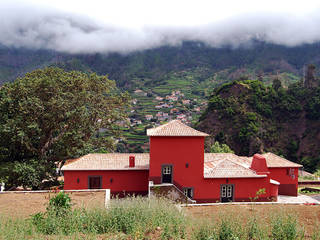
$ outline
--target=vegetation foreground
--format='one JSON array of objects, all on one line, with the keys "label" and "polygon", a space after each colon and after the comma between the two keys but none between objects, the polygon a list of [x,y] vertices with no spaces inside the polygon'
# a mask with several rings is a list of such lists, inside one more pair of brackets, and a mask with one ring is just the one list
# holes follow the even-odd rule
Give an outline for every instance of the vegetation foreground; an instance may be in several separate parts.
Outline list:
[{"label": "vegetation foreground", "polygon": [[180,210],[172,203],[165,199],[151,199],[136,197],[112,200],[108,209],[100,208],[95,209],[83,208],[78,208],[72,209],[70,199],[68,194],[60,193],[50,200],[46,212],[35,214],[26,219],[16,219],[0,217],[0,239],[105,239],[185,239],[208,240],[219,239],[223,240],[234,239],[320,239],[320,235],[319,224],[313,223],[313,233],[306,233],[304,226],[298,220],[296,215],[283,212],[271,212],[267,218],[262,217],[253,207],[250,207],[251,216],[244,218],[240,212],[235,211],[231,214],[222,214],[218,212],[205,218],[193,217],[184,209]]}]

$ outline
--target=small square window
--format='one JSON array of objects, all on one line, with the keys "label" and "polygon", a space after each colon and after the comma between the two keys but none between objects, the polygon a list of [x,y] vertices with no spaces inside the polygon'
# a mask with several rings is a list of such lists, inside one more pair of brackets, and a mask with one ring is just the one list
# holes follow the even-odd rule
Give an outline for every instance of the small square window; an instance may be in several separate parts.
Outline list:
[{"label": "small square window", "polygon": [[184,188],[183,191],[184,195],[187,196],[187,197],[192,199],[193,197],[193,188]]},{"label": "small square window", "polygon": [[171,167],[170,166],[167,166],[163,167],[163,174],[171,174]]}]

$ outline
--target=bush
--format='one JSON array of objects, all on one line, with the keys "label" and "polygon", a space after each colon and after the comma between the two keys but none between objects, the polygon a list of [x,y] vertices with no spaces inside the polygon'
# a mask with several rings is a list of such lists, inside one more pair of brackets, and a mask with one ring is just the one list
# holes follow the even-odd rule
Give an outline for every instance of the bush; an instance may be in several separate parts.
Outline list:
[{"label": "bush", "polygon": [[48,210],[50,211],[51,210],[58,212],[64,211],[63,212],[67,211],[71,209],[71,200],[68,194],[67,194],[62,191],[61,191],[54,197],[49,200],[49,205],[47,209]]}]

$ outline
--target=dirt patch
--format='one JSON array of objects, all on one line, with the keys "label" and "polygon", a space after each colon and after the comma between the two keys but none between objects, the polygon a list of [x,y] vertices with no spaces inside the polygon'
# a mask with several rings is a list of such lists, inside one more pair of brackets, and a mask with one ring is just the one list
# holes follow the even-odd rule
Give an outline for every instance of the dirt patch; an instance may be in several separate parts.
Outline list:
[{"label": "dirt patch", "polygon": [[[45,211],[50,198],[56,195],[56,193],[8,193],[2,194],[1,192],[0,197],[0,215],[7,217],[19,218],[20,217],[24,218],[41,211],[41,213]],[[101,191],[102,192],[68,192],[68,193],[72,200],[73,207],[103,207],[105,198],[105,192]]]},{"label": "dirt patch", "polygon": [[311,236],[314,231],[315,227],[319,227],[320,221],[320,206],[296,205],[253,205],[255,206],[247,205],[221,205],[219,206],[204,206],[186,207],[186,212],[193,217],[199,219],[218,219],[224,216],[229,216],[240,217],[245,223],[251,216],[257,216],[257,220],[258,219],[266,224],[270,223],[273,217],[277,216],[278,214],[291,215],[296,216],[297,220],[299,226],[304,226],[307,236]]}]

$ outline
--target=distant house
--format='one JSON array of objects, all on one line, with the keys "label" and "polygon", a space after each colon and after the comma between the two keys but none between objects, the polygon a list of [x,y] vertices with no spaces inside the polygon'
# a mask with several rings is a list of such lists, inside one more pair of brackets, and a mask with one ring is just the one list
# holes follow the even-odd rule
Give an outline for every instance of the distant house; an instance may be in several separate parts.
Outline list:
[{"label": "distant house", "polygon": [[178,113],[180,111],[176,108],[172,108],[170,111],[171,115],[173,113]]},{"label": "distant house", "polygon": [[140,89],[137,89],[133,92],[137,95],[144,96],[147,96],[147,93]]},{"label": "distant house", "polygon": [[137,103],[137,99],[132,99],[131,103],[132,101],[132,104],[136,105]]},{"label": "distant house", "polygon": [[146,120],[150,121],[153,117],[153,115],[145,115]]},{"label": "distant house", "polygon": [[276,200],[279,194],[296,196],[298,187],[298,169],[301,165],[291,162],[272,153],[256,154],[252,157],[242,157],[229,153],[204,153],[204,140],[208,135],[190,127],[177,120],[146,130],[150,140],[150,153],[129,153],[89,154],[79,158],[68,160],[62,168],[65,180],[64,189],[94,189],[98,188],[111,189],[111,193],[122,195],[129,193],[146,195],[151,186],[156,186],[160,190],[171,186],[178,190],[189,198],[199,203],[206,202],[250,201],[261,188],[266,191],[260,196],[259,200],[264,201]]},{"label": "distant house", "polygon": [[167,100],[172,101],[177,101],[178,99],[178,97],[174,96],[167,95],[166,98]]},{"label": "distant house", "polygon": [[187,100],[182,100],[182,103],[185,105],[190,105],[190,100],[186,99]]},{"label": "distant house", "polygon": [[186,117],[188,117],[184,114],[179,114],[178,116],[177,114],[177,119],[180,120],[186,120]]},{"label": "distant house", "polygon": [[158,96],[157,95],[156,100],[161,101],[163,100],[163,98]]}]

